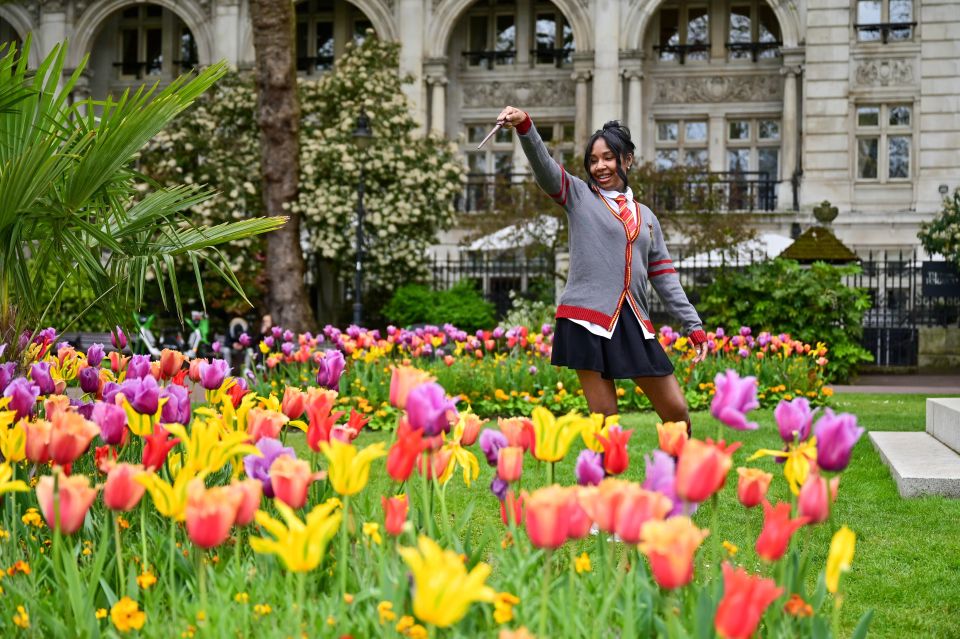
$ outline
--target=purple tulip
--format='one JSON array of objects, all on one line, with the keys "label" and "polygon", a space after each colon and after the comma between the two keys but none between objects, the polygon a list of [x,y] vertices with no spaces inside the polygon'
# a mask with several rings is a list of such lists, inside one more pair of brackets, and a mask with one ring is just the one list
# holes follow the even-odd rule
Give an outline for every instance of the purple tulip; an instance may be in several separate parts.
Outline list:
[{"label": "purple tulip", "polygon": [[505,435],[501,431],[491,428],[486,428],[481,433],[479,439],[481,449],[485,455],[489,465],[495,467],[498,462],[498,458],[499,450],[508,445],[508,441]]},{"label": "purple tulip", "polygon": [[360,327],[353,325],[349,325],[346,331],[346,334],[353,339],[359,338],[361,331]]},{"label": "purple tulip", "polygon": [[111,342],[114,347],[119,350],[125,349],[127,345],[127,338],[120,326],[119,325],[115,327],[115,331],[111,333]]},{"label": "purple tulip", "polygon": [[214,341],[211,346],[212,350],[216,353],[220,353],[222,348],[222,344],[218,341]]},{"label": "purple tulip", "polygon": [[718,373],[714,380],[716,392],[711,403],[710,412],[717,419],[728,426],[737,430],[754,430],[758,428],[758,423],[746,421],[746,413],[760,406],[756,398],[757,384],[756,377],[750,376],[741,379],[733,369],[728,369],[723,373]]},{"label": "purple tulip", "polygon": [[23,377],[18,377],[10,382],[3,392],[3,396],[11,398],[10,402],[6,409],[16,411],[15,421],[31,416],[35,409],[37,400],[41,393],[40,388]]},{"label": "purple tulip", "polygon": [[280,326],[275,326],[271,328],[271,331],[273,338],[278,339],[281,337],[283,330]]},{"label": "purple tulip", "polygon": [[284,342],[281,346],[281,351],[284,355],[289,357],[293,351],[295,345],[289,342]]},{"label": "purple tulip", "polygon": [[13,379],[16,367],[16,362],[7,362],[0,365],[0,393],[6,390],[7,387]]},{"label": "purple tulip", "polygon": [[49,395],[55,393],[56,387],[50,372],[51,362],[37,362],[32,365],[30,371],[30,378],[36,383],[40,390],[41,395]]},{"label": "purple tulip", "polygon": [[7,343],[0,343],[0,357],[2,357],[5,352],[7,347]]},{"label": "purple tulip", "polygon": [[[141,379],[127,379],[120,385],[120,390],[135,412],[144,415],[155,415],[159,408],[160,388],[154,378],[149,375]],[[106,391],[103,396],[106,398]]]},{"label": "purple tulip", "polygon": [[676,463],[670,455],[660,450],[654,450],[652,456],[645,456],[645,479],[642,485],[645,489],[657,492],[671,499],[674,506],[668,516],[672,516],[682,513],[683,505],[675,490],[675,473]]},{"label": "purple tulip", "polygon": [[427,382],[416,387],[410,391],[407,400],[406,409],[409,423],[415,429],[423,430],[425,436],[432,437],[444,432],[449,432],[451,419],[450,413],[456,414],[456,401],[448,398],[443,388],[435,382]]},{"label": "purple tulip", "polygon": [[716,338],[721,339],[725,336],[725,332],[723,328],[724,327],[718,327],[715,333]]},{"label": "purple tulip", "polygon": [[528,373],[533,376],[537,375],[538,371],[537,367],[533,365],[531,365],[528,370]]},{"label": "purple tulip", "polygon": [[491,491],[501,502],[505,500],[509,487],[509,483],[501,479],[497,476],[494,476],[490,486]]},{"label": "purple tulip", "polygon": [[191,407],[188,390],[183,386],[176,384],[171,384],[161,391],[160,397],[166,397],[167,401],[162,408],[160,422],[165,424],[172,423],[179,423],[185,425],[189,424],[191,413]]},{"label": "purple tulip", "polygon": [[284,342],[293,342],[295,335],[290,329],[283,331],[282,338]]},{"label": "purple tulip", "polygon": [[316,379],[318,386],[337,391],[340,389],[340,380],[345,368],[345,360],[343,354],[338,350],[327,350],[320,361]]},{"label": "purple tulip", "polygon": [[204,362],[200,364],[199,369],[200,379],[202,387],[207,390],[216,390],[221,387],[225,379],[231,372],[231,368],[224,359],[216,359],[210,362]]},{"label": "purple tulip", "polygon": [[97,368],[88,366],[80,370],[78,374],[80,387],[83,392],[92,394],[97,392],[100,384],[99,369]]},{"label": "purple tulip", "polygon": [[805,441],[809,436],[814,415],[816,411],[811,410],[809,402],[806,398],[799,397],[791,401],[781,400],[775,409],[774,414],[781,438],[788,444],[798,441]]},{"label": "purple tulip", "polygon": [[242,347],[246,348],[250,346],[252,342],[250,335],[245,332],[238,337],[238,342]]},{"label": "purple tulip", "polygon": [[78,414],[79,414],[89,421],[92,421],[92,414],[95,402],[84,402],[80,400],[74,399],[70,401],[70,405],[75,408]]},{"label": "purple tulip", "polygon": [[601,454],[589,449],[583,449],[578,456],[575,468],[575,473],[578,484],[582,486],[593,485],[597,485],[606,477]]},{"label": "purple tulip", "polygon": [[113,445],[117,445],[122,442],[124,433],[127,425],[127,418],[125,410],[117,405],[104,402],[96,402],[93,407],[91,418],[100,428],[100,436],[106,444]]},{"label": "purple tulip", "polygon": [[817,440],[817,464],[822,470],[838,472],[844,470],[849,463],[852,450],[854,446],[866,430],[857,426],[856,416],[846,413],[835,415],[828,407],[823,415],[817,422],[814,428],[814,434]]},{"label": "purple tulip", "polygon": [[97,343],[93,343],[87,350],[86,356],[89,366],[96,368],[99,367],[105,356],[104,345]]},{"label": "purple tulip", "polygon": [[146,355],[133,355],[128,364],[126,371],[126,379],[141,379],[150,375],[151,363],[151,358]]},{"label": "purple tulip", "polygon": [[504,334],[504,329],[499,326],[494,329],[492,333],[492,337],[495,339],[500,339]]},{"label": "purple tulip", "polygon": [[275,340],[272,336],[268,336],[263,339],[263,343],[270,349],[274,349],[273,348],[275,344]]},{"label": "purple tulip", "polygon": [[265,437],[259,440],[256,445],[262,456],[252,454],[244,457],[244,468],[248,477],[258,480],[262,483],[264,496],[271,498],[275,497],[269,473],[270,467],[278,456],[285,455],[296,458],[295,450],[290,447],[284,447],[279,440]]},{"label": "purple tulip", "polygon": [[49,327],[38,332],[33,339],[33,343],[38,344],[51,344],[56,338],[56,331],[53,327]]},{"label": "purple tulip", "polygon": [[102,400],[107,403],[115,404],[115,397],[121,390],[121,385],[113,381],[109,381],[104,384],[102,391]]}]

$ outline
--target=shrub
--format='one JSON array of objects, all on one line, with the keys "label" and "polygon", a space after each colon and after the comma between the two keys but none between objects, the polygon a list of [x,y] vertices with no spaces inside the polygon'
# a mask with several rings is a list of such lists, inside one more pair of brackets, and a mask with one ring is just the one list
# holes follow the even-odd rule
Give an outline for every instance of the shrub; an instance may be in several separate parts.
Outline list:
[{"label": "shrub", "polygon": [[383,316],[392,323],[401,326],[424,323],[439,325],[449,323],[469,332],[492,327],[495,322],[494,306],[485,300],[470,280],[461,280],[450,289],[443,291],[433,291],[422,285],[415,284],[402,286],[383,309]]},{"label": "shrub", "polygon": [[400,287],[382,310],[383,315],[386,320],[399,326],[407,326],[415,324],[428,322],[428,315],[435,301],[435,293],[427,287],[417,284],[409,284]]},{"label": "shrub", "polygon": [[859,363],[870,361],[872,356],[860,345],[863,332],[862,323],[864,313],[871,306],[865,290],[845,285],[844,278],[860,273],[858,265],[834,266],[819,262],[806,269],[794,261],[780,258],[752,265],[743,271],[723,271],[704,292],[699,307],[707,322],[731,329],[746,326],[775,333],[788,333],[796,339],[812,344],[823,342],[829,346],[827,376],[832,381],[841,381],[851,377]]},{"label": "shrub", "polygon": [[934,220],[922,223],[918,235],[923,247],[929,254],[941,254],[949,261],[960,266],[960,189],[956,189],[950,197],[945,197],[942,210]]}]

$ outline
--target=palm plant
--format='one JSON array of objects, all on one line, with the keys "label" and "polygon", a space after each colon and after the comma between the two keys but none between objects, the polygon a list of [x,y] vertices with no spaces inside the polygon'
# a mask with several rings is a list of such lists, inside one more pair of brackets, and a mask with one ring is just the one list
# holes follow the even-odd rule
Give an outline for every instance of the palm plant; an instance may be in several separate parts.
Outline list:
[{"label": "palm plant", "polygon": [[155,85],[124,92],[118,99],[88,100],[71,103],[70,95],[85,65],[86,57],[66,80],[63,75],[66,46],[57,44],[36,70],[27,70],[29,38],[21,51],[0,48],[0,343],[40,325],[67,285],[89,288],[111,317],[119,321],[141,306],[147,285],[157,285],[164,305],[171,301],[180,315],[181,308],[175,261],[191,264],[202,297],[201,263],[221,276],[243,297],[243,292],[218,246],[243,237],[273,231],[284,224],[285,217],[253,218],[206,228],[190,222],[189,209],[212,195],[210,188],[191,184],[159,189],[134,168],[138,152],[158,131],[226,73],[224,62],[177,78],[164,88]]}]

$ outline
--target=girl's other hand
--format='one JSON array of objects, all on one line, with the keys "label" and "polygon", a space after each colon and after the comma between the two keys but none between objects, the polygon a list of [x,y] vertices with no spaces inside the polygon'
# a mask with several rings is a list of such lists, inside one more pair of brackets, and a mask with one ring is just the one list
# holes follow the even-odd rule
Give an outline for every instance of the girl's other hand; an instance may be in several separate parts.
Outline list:
[{"label": "girl's other hand", "polygon": [[708,353],[708,346],[706,341],[695,346],[696,355],[692,362],[694,364],[702,362],[706,357]]},{"label": "girl's other hand", "polygon": [[521,123],[526,119],[527,115],[524,111],[511,106],[506,106],[499,115],[497,119],[498,122],[502,122],[504,127],[509,128],[515,127]]}]

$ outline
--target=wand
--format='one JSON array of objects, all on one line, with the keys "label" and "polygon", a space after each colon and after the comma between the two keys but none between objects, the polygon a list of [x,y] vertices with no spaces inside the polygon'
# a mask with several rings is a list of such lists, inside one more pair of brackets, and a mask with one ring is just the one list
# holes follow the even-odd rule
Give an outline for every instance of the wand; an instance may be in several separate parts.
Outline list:
[{"label": "wand", "polygon": [[477,151],[493,136],[494,136],[496,132],[502,128],[504,124],[504,120],[498,120],[495,126],[485,137],[480,143],[477,147]]}]

